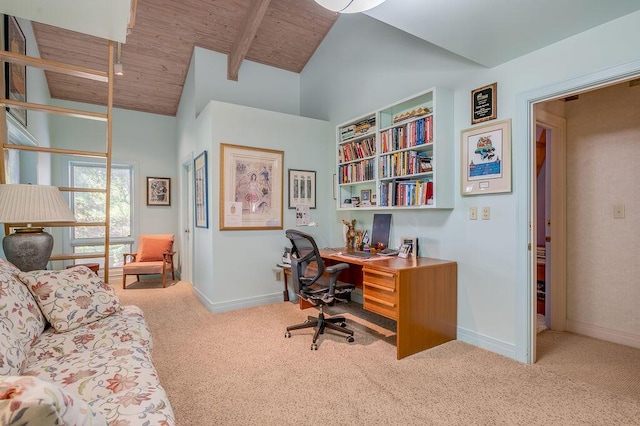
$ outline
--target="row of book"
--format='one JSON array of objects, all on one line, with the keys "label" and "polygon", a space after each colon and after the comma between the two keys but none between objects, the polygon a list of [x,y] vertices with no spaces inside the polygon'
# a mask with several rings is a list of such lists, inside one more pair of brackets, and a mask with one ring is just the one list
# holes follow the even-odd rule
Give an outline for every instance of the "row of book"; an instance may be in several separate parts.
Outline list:
[{"label": "row of book", "polygon": [[394,151],[433,142],[433,116],[429,116],[408,123],[404,125],[392,128],[380,133],[381,141],[381,148],[383,153]]},{"label": "row of book", "polygon": [[399,176],[403,176],[429,172],[433,171],[432,162],[432,158],[425,152],[412,150],[397,152],[392,154],[381,156],[379,162],[379,172],[381,178],[387,178]]},{"label": "row of book", "polygon": [[433,204],[433,182],[428,179],[423,180],[396,180],[382,183],[380,187],[380,197],[379,206],[416,206]]},{"label": "row of book", "polygon": [[347,162],[368,157],[374,156],[376,152],[375,136],[359,141],[348,142],[339,146],[338,153],[340,163]]},{"label": "row of book", "polygon": [[376,120],[375,116],[373,116],[348,126],[346,126],[340,129],[340,136],[342,141],[355,137],[363,135],[375,131],[376,127]]},{"label": "row of book", "polygon": [[344,184],[365,181],[375,179],[375,159],[370,159],[348,164],[339,166],[339,174],[338,178],[340,183]]}]

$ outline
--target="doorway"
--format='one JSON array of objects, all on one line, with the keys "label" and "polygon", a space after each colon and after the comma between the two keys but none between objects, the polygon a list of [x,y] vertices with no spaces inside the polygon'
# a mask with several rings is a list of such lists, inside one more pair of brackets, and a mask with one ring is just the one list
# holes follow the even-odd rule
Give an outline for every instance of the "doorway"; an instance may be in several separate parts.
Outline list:
[{"label": "doorway", "polygon": [[[615,289],[627,282],[628,267],[618,262],[622,254],[627,252],[623,241],[633,232],[632,222],[616,221],[616,205],[622,205],[622,217],[617,219],[624,219],[624,204],[633,205],[628,195],[634,189],[629,187],[634,180],[633,167],[625,166],[627,159],[636,157],[631,147],[638,131],[638,125],[632,105],[637,103],[632,96],[640,95],[640,87],[636,92],[631,81],[637,74],[626,79],[593,85],[560,98],[546,99],[532,104],[532,129],[530,137],[531,233],[532,248],[530,258],[531,272],[531,363],[536,361],[537,314],[540,310],[537,296],[539,260],[536,252],[541,251],[545,270],[544,279],[545,315],[546,325],[553,330],[571,332],[636,347],[638,343],[638,334],[625,328],[625,322],[617,313],[621,309],[610,309],[606,306],[618,306],[633,295],[616,295]],[[584,98],[584,104],[571,104],[564,115],[564,107],[556,108],[553,104],[568,105],[571,101]],[[603,110],[599,120],[594,120],[593,111]],[[570,142],[566,141],[567,127],[571,130],[572,138]],[[598,264],[592,259],[608,259]],[[607,171],[605,175],[598,174],[600,170]],[[567,227],[567,216],[572,219]],[[605,145],[607,150],[597,150]],[[544,179],[540,179],[540,173],[544,173]]]}]

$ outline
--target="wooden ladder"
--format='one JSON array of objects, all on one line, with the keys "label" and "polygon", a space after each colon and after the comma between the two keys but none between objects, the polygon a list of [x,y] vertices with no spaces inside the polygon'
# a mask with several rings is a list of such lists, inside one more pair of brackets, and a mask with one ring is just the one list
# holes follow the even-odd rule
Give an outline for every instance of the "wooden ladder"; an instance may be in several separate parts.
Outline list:
[{"label": "wooden ladder", "polygon": [[[32,225],[40,227],[60,227],[91,226],[104,227],[104,253],[72,254],[53,254],[49,261],[64,260],[104,258],[104,281],[109,282],[110,209],[110,192],[112,153],[112,124],[114,73],[113,69],[114,53],[114,41],[108,41],[108,67],[106,72],[20,54],[2,50],[0,54],[0,65],[4,71],[4,62],[29,67],[39,68],[45,71],[59,73],[106,83],[108,94],[106,113],[101,113],[53,106],[28,102],[23,102],[4,98],[0,99],[0,144],[0,184],[7,184],[7,170],[5,170],[5,157],[8,150],[26,151],[105,159],[106,163],[106,187],[97,189],[91,188],[67,187],[58,187],[61,192],[96,192],[105,194],[105,222],[76,222],[71,224],[49,223],[33,223]],[[104,152],[86,151],[45,147],[37,146],[37,140],[34,146],[10,142],[7,121],[7,112],[5,107],[30,110],[85,119],[105,121],[107,125],[106,146]],[[10,234],[10,228],[27,225],[24,223],[4,224],[6,236]],[[0,71],[0,87],[5,88],[4,73]]]}]

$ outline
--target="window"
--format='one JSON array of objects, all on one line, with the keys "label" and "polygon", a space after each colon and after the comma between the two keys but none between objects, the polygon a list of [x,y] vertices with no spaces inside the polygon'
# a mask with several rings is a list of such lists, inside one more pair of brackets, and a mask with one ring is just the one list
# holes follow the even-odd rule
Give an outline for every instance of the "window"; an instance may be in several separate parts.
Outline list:
[{"label": "window", "polygon": [[[133,165],[112,164],[111,178],[110,211],[111,228],[109,254],[109,267],[118,267],[123,265],[123,253],[130,252],[133,241],[132,234],[133,212],[132,194],[133,176]],[[71,207],[78,222],[102,222],[106,221],[105,212],[105,194],[97,192],[71,192]],[[70,162],[70,178],[72,187],[95,189],[104,189],[106,185],[106,166],[100,163]],[[90,253],[104,253],[104,246],[105,228],[101,226],[78,226],[71,229],[71,245],[75,254]],[[99,257],[91,260],[99,263],[102,269],[104,266],[104,258]]]}]

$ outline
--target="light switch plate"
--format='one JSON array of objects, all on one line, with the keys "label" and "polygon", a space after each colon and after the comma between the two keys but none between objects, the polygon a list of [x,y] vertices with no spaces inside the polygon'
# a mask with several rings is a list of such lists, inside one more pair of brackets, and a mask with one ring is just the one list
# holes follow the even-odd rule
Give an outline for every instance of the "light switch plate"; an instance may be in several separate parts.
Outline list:
[{"label": "light switch plate", "polygon": [[625,217],[625,205],[623,204],[617,204],[613,206],[613,218],[618,219],[624,219]]},{"label": "light switch plate", "polygon": [[477,220],[478,216],[478,208],[476,207],[470,207],[469,212],[469,219],[472,220]]},{"label": "light switch plate", "polygon": [[489,220],[490,218],[490,207],[486,206],[482,208],[482,219],[485,220]]}]

